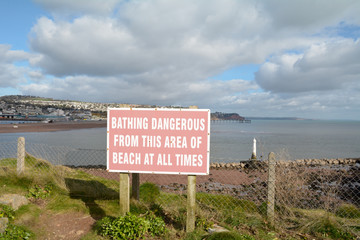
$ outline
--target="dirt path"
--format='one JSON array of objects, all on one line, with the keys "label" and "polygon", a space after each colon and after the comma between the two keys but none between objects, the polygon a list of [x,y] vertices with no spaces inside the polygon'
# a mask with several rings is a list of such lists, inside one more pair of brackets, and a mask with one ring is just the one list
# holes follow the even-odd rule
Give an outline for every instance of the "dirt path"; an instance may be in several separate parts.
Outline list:
[{"label": "dirt path", "polygon": [[82,213],[76,212],[71,212],[52,214],[50,212],[46,212],[39,216],[38,228],[44,233],[42,236],[38,236],[38,240],[56,240],[61,239],[72,240],[76,240],[80,239],[90,231],[95,221],[91,216]]}]

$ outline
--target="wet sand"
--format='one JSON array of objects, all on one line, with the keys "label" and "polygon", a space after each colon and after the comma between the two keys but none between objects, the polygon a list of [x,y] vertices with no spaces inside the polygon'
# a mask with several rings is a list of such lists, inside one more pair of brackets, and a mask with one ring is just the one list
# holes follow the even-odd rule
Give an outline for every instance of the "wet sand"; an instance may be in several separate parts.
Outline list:
[{"label": "wet sand", "polygon": [[74,122],[64,122],[42,123],[35,123],[13,124],[0,124],[0,133],[11,133],[32,132],[47,132],[62,131],[79,129],[94,128],[102,128],[107,126],[107,122],[105,121],[76,121]]}]

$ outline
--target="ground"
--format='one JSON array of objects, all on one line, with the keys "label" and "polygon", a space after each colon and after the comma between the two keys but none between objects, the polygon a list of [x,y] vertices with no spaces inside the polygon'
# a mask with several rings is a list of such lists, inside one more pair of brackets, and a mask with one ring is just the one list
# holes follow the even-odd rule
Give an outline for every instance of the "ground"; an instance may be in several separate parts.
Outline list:
[{"label": "ground", "polygon": [[80,239],[90,231],[95,221],[91,216],[82,213],[76,212],[71,212],[51,214],[50,212],[46,212],[41,214],[39,218],[38,227],[43,230],[43,235],[37,239],[44,240],[53,240],[57,239],[76,240]]}]

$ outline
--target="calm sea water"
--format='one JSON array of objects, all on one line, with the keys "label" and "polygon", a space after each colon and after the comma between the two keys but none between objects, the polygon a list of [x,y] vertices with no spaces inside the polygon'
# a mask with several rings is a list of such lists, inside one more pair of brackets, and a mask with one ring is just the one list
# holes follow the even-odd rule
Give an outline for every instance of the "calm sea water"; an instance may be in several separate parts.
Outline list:
[{"label": "calm sea water", "polygon": [[[211,152],[210,154],[212,162],[232,162],[251,158],[253,138],[257,139],[257,154],[258,158],[266,158],[269,152],[274,152],[289,159],[320,158],[335,158],[360,157],[360,121],[331,121],[309,120],[253,120],[251,124],[231,122],[232,123],[220,122],[211,122]],[[27,144],[42,144],[50,146],[54,149],[64,147],[90,152],[105,152],[106,146],[106,128],[97,128],[55,132],[35,133],[22,133],[0,134],[0,150],[2,143],[16,143],[18,137],[24,136]]]}]

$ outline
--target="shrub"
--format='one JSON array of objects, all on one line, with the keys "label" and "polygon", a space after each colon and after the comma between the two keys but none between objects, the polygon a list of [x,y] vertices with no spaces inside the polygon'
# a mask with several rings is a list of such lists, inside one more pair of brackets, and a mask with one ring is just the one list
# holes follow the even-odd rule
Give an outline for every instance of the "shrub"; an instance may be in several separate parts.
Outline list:
[{"label": "shrub", "polygon": [[163,220],[159,217],[157,217],[153,215],[148,215],[147,217],[146,215],[146,220],[150,221],[149,222],[149,227],[148,232],[153,236],[159,236],[163,235],[166,231],[166,226]]},{"label": "shrub", "polygon": [[4,233],[0,233],[0,240],[24,240],[31,239],[31,238],[33,234],[27,230],[22,227],[16,226],[11,224],[10,223],[6,229],[5,229]]},{"label": "shrub", "polygon": [[312,228],[310,231],[316,235],[320,234],[321,236],[322,237],[335,239],[340,240],[338,239],[349,240],[354,240],[357,238],[350,233],[343,230],[336,221],[328,216],[318,220],[317,221]]},{"label": "shrub", "polygon": [[28,191],[27,197],[29,198],[40,199],[40,198],[43,199],[50,196],[50,195],[52,191],[52,184],[46,184],[44,187],[39,185],[36,185],[30,188]]},{"label": "shrub", "polygon": [[98,231],[100,235],[104,236],[108,236],[113,239],[136,239],[143,238],[148,228],[148,222],[144,219],[131,214],[127,214],[127,215],[116,218],[106,217],[101,220],[98,224]]},{"label": "shrub", "polygon": [[349,204],[342,204],[336,211],[336,215],[340,217],[347,218],[360,218],[360,209],[353,205]]},{"label": "shrub", "polygon": [[151,203],[150,210],[158,217],[165,217],[165,215],[166,215],[164,210],[162,206],[158,204],[154,203],[152,205]]},{"label": "shrub", "polygon": [[96,229],[98,233],[102,236],[107,236],[113,239],[136,239],[143,238],[147,234],[154,236],[159,236],[163,235],[166,231],[166,227],[164,221],[160,218],[153,215],[147,215],[144,217],[140,217],[129,213],[124,216],[116,217],[118,218],[110,217],[106,217],[99,221],[96,225]]},{"label": "shrub", "polygon": [[6,205],[0,204],[0,217],[5,217],[9,219],[14,219],[15,212],[11,207]]},{"label": "shrub", "polygon": [[146,182],[141,185],[139,190],[140,192],[140,199],[145,202],[150,203],[154,203],[160,194],[160,191],[157,185],[153,184],[155,183]]},{"label": "shrub", "polygon": [[212,221],[209,221],[205,218],[197,217],[195,223],[196,227],[200,228],[206,231],[211,228],[214,224]]}]

